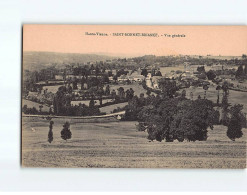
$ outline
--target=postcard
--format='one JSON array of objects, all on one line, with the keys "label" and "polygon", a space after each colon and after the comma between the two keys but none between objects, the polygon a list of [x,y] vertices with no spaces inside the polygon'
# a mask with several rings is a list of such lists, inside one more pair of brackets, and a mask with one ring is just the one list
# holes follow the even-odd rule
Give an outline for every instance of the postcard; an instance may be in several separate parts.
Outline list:
[{"label": "postcard", "polygon": [[22,167],[101,168],[171,168],[242,169],[246,168],[247,102],[247,26],[182,26],[130,25],[71,25],[41,24],[23,24],[22,76],[21,163]]}]

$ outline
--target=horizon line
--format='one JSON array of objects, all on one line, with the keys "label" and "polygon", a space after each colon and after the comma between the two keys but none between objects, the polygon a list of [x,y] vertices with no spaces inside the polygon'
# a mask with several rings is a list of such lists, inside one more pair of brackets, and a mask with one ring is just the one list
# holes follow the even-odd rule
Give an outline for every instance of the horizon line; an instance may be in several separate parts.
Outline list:
[{"label": "horizon line", "polygon": [[70,54],[82,54],[95,55],[99,55],[113,57],[125,57],[129,56],[134,57],[140,57],[153,55],[154,56],[181,56],[179,55],[186,56],[206,56],[204,57],[211,56],[219,56],[224,57],[228,56],[235,57],[240,57],[245,54],[233,55],[229,55],[217,54],[219,55],[213,54],[169,54],[165,55],[147,54],[132,55],[130,54],[122,54],[106,53],[102,52],[88,53],[70,52],[66,52],[48,51],[35,51],[25,50],[27,51],[23,51],[23,53],[26,52],[34,52],[53,53]]}]

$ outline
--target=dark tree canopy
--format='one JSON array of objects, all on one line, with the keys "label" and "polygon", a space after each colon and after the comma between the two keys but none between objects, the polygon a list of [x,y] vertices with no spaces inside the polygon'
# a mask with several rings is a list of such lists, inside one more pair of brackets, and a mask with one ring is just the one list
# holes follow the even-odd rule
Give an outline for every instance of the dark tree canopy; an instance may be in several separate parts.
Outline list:
[{"label": "dark tree canopy", "polygon": [[52,121],[50,121],[49,129],[48,136],[48,141],[50,144],[53,140],[53,132],[52,131],[54,122]]},{"label": "dark tree canopy", "polygon": [[72,134],[69,128],[70,127],[70,123],[69,122],[65,122],[65,125],[64,123],[63,128],[61,132],[61,138],[67,141],[67,139],[71,139]]},{"label": "dark tree canopy", "polygon": [[161,79],[159,82],[159,87],[161,90],[163,95],[171,98],[174,97],[175,94],[178,89],[179,89],[176,84],[176,81],[168,79]]},{"label": "dark tree canopy", "polygon": [[245,75],[244,70],[242,65],[240,65],[237,70],[235,76],[237,77],[235,78],[240,78]]},{"label": "dark tree canopy", "polygon": [[231,116],[230,121],[228,126],[227,135],[232,141],[235,141],[236,138],[241,138],[243,134],[242,130],[242,126],[241,122],[243,118],[243,113],[241,111],[243,108],[243,106],[238,104],[239,105],[234,105],[230,110]]},{"label": "dark tree canopy", "polygon": [[202,73],[203,72],[204,74],[205,70],[205,67],[203,66],[198,66],[197,69],[198,72]]},{"label": "dark tree canopy", "polygon": [[161,101],[158,105],[154,106],[146,106],[142,108],[138,115],[139,122],[145,124],[148,134],[148,139],[160,141],[165,140],[169,142],[175,140],[182,141],[186,140],[191,141],[197,141],[195,140],[203,141],[207,139],[207,131],[208,127],[213,128],[215,112],[212,101],[199,99],[194,101],[181,98],[168,98]]},{"label": "dark tree canopy", "polygon": [[212,70],[210,70],[206,73],[208,80],[212,80],[216,78],[216,75],[214,71]]},{"label": "dark tree canopy", "polygon": [[147,69],[142,69],[141,75],[144,75],[142,76],[147,77],[148,73]]}]

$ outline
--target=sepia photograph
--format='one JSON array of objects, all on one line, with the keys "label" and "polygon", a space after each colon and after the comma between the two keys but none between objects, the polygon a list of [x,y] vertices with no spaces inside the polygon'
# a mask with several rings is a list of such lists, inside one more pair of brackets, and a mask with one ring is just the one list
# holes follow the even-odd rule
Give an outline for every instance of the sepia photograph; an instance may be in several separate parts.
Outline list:
[{"label": "sepia photograph", "polygon": [[22,29],[21,123],[21,167],[83,168],[167,168],[192,169],[196,168],[211,169],[246,169],[247,101],[247,47],[246,26],[183,26],[149,25],[77,25],[45,24],[23,24]]}]

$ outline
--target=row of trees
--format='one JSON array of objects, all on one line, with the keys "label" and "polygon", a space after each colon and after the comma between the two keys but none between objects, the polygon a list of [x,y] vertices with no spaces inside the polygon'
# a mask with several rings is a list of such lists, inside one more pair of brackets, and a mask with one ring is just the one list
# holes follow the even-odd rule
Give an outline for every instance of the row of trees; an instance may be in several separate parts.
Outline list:
[{"label": "row of trees", "polygon": [[242,65],[239,66],[237,70],[235,75],[237,79],[246,79],[247,77],[247,64],[246,64],[244,69]]},{"label": "row of trees", "polygon": [[[133,89],[132,88],[128,89],[125,91],[123,87],[119,87],[116,92],[115,90],[110,91],[110,86],[108,85],[104,91],[103,88],[100,88],[96,89],[92,88],[90,90],[91,98],[89,104],[89,106],[84,105],[86,104],[81,104],[73,106],[71,104],[72,98],[73,100],[73,95],[69,93],[67,88],[64,86],[59,87],[54,97],[53,103],[54,113],[56,115],[80,116],[82,116],[100,115],[101,114],[99,108],[99,106],[103,106],[104,106],[102,102],[103,100],[103,95],[108,95],[108,97],[110,97],[115,101],[110,104],[117,104],[115,103],[125,102],[133,98],[135,93]],[[99,98],[100,105],[98,106],[95,106],[95,99]]]},{"label": "row of trees", "polygon": [[236,75],[234,76],[238,79],[246,79],[247,75],[247,65],[246,63],[243,69],[243,65],[239,65],[237,71],[235,70],[227,70],[229,69],[223,70],[219,70],[213,71],[215,70],[208,70],[210,71],[206,72],[204,66],[201,66],[197,68],[197,70],[200,74],[200,78],[204,79],[208,78],[208,80],[214,80],[217,76],[218,75],[224,75],[222,74],[231,75]]},{"label": "row of trees", "polygon": [[[228,100],[229,91],[226,84],[224,84],[217,90],[223,90],[222,104],[214,104],[213,102],[206,99],[201,99],[199,95],[196,101],[186,99],[186,92],[184,89],[180,97],[171,96],[167,93],[162,92],[161,94],[156,96],[148,94],[148,97],[144,98],[143,93],[139,98],[136,96],[130,100],[127,108],[126,109],[126,120],[136,120],[139,122],[138,127],[139,131],[147,130],[148,134],[148,139],[162,141],[162,140],[171,141],[175,140],[182,141],[186,140],[190,141],[194,141],[198,140],[202,141],[207,139],[207,127],[213,128],[213,125],[222,124],[228,127],[227,136],[232,140],[242,137],[242,127],[246,127],[246,119],[244,115],[241,111],[244,107],[241,105],[234,105],[231,109]],[[222,107],[222,116],[220,121],[220,112],[213,108],[217,105]]]},{"label": "row of trees", "polygon": [[191,141],[197,141],[195,140],[204,141],[207,139],[207,129],[209,126],[212,130],[216,119],[218,117],[217,112],[213,109],[213,105],[211,101],[202,99],[192,100],[188,100],[184,98],[180,97],[181,98],[168,98],[161,100],[155,107],[154,105],[143,107],[138,114],[139,124],[139,130],[147,130],[148,134],[148,139],[160,141],[164,140],[170,142],[175,140],[182,141],[186,140]]},{"label": "row of trees", "polygon": [[[162,76],[162,74],[159,70],[153,69],[151,70],[151,74],[152,78],[154,76]],[[143,68],[141,72],[141,76],[142,75],[145,77],[147,77],[148,73],[148,70],[145,68]]]}]

